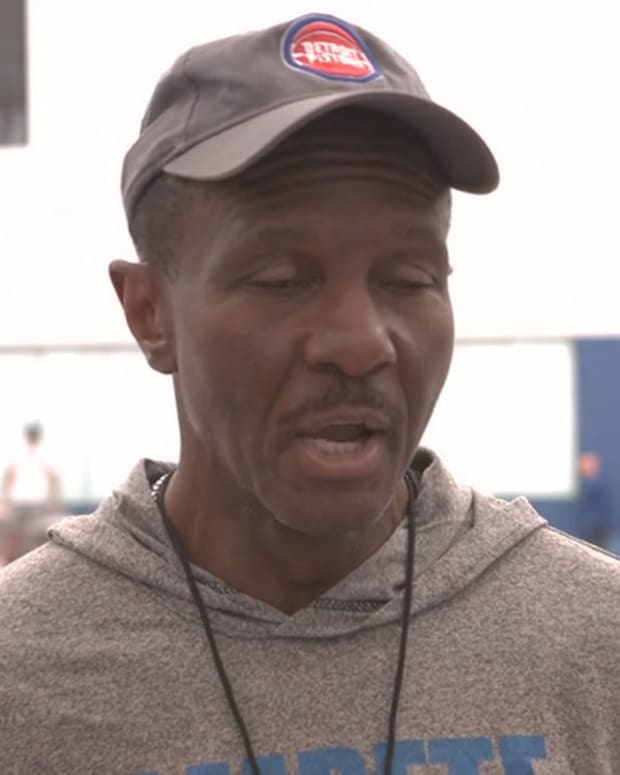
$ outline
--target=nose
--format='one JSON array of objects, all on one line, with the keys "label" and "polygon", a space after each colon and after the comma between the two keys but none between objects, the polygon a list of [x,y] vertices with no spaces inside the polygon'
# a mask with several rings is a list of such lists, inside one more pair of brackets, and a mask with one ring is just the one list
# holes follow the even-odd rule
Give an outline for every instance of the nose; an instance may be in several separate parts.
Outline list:
[{"label": "nose", "polygon": [[306,342],[306,362],[313,368],[323,370],[336,370],[348,376],[359,377],[373,373],[396,362],[396,351],[385,316],[377,306],[367,288],[349,287],[336,294],[330,294],[315,310],[316,318]]}]

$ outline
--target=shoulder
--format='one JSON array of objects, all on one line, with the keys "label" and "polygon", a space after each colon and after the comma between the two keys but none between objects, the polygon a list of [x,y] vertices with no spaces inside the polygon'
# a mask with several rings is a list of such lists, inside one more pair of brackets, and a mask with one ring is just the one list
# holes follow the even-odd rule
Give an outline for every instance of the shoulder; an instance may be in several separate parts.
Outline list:
[{"label": "shoulder", "polygon": [[595,583],[620,584],[620,557],[612,553],[566,533],[550,525],[547,520],[536,511],[525,497],[519,497],[509,501],[473,490],[475,520],[484,523],[485,534],[501,528],[510,542],[514,542],[515,556],[521,562],[527,562],[533,570],[537,567],[543,570],[548,579],[569,577],[576,579],[581,575]]},{"label": "shoulder", "polygon": [[[469,586],[467,604],[472,606],[479,630],[498,638],[507,660],[539,675],[541,683],[551,680],[559,693],[573,703],[581,691],[584,698],[592,697],[591,686],[607,687],[609,707],[620,713],[620,673],[617,668],[620,650],[620,558],[551,527],[523,497],[509,502],[477,495],[478,542],[492,559],[474,584]],[[476,546],[468,553],[475,556]]]},{"label": "shoulder", "polygon": [[561,640],[580,647],[581,653],[603,658],[610,668],[620,654],[620,558],[545,524],[514,548],[506,559],[516,594],[520,599],[528,617],[545,631],[553,641]]},{"label": "shoulder", "polygon": [[612,553],[567,534],[547,524],[533,536],[529,550],[532,554],[532,559],[545,565],[545,570],[549,578],[568,583],[572,586],[578,586],[584,592],[597,590],[602,584],[607,594],[620,594],[620,557]]},{"label": "shoulder", "polygon": [[539,566],[542,583],[549,592],[549,605],[554,606],[556,599],[562,601],[559,609],[565,612],[567,621],[583,632],[584,636],[594,644],[606,641],[613,645],[614,652],[620,655],[620,558],[611,553],[568,535],[548,525],[536,538],[532,551]]},{"label": "shoulder", "polygon": [[[120,595],[126,596],[136,586],[129,583],[126,574],[99,560],[93,551],[90,555],[82,551],[75,537],[75,546],[52,540],[0,569],[0,644],[20,643],[31,637],[51,637],[76,625],[80,629],[114,604]],[[74,533],[85,542],[99,537],[104,528],[97,519],[90,517],[68,518],[53,526],[56,531],[62,526],[63,534],[74,539]],[[102,536],[110,542],[115,535],[109,530]]]},{"label": "shoulder", "polygon": [[[0,642],[6,643],[6,639],[38,629],[45,629],[46,624],[55,629],[60,618],[69,613],[81,596],[75,596],[78,590],[83,589],[85,560],[53,544],[45,544],[0,570]],[[80,615],[76,609],[73,615]]]},{"label": "shoulder", "polygon": [[606,623],[620,627],[620,557],[567,534],[549,525],[522,496],[510,502],[475,493],[474,519],[478,527],[478,542],[495,561],[489,566],[491,582],[498,585],[504,598],[515,597],[528,605],[532,615],[569,618],[576,617],[596,623],[599,632]]}]

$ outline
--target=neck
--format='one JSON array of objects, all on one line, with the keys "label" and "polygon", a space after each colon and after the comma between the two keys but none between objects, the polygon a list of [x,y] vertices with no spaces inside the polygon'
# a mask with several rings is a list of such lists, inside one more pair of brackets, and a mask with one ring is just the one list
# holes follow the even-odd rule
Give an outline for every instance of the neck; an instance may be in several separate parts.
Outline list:
[{"label": "neck", "polygon": [[339,534],[311,535],[299,533],[284,526],[267,513],[259,513],[241,505],[235,510],[206,508],[202,504],[213,504],[213,498],[197,497],[195,480],[189,490],[184,481],[183,471],[180,467],[173,475],[165,492],[163,502],[166,514],[178,533],[186,555],[190,562],[208,571],[238,591],[263,601],[289,615],[307,606],[348,575],[386,542],[405,515],[408,501],[407,487],[402,480],[389,507],[381,517],[363,530]]}]

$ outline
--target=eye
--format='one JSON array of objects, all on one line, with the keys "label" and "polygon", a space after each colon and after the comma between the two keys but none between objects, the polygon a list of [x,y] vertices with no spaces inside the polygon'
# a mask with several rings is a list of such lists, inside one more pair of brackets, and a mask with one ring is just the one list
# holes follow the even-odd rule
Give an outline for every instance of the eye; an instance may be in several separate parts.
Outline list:
[{"label": "eye", "polygon": [[315,286],[317,282],[316,277],[312,274],[293,267],[285,267],[274,268],[256,273],[246,279],[247,285],[252,288],[268,292],[286,292],[301,291]]},{"label": "eye", "polygon": [[415,289],[431,287],[435,284],[431,278],[425,279],[396,278],[395,278],[388,281],[388,285],[398,288],[415,290]]},{"label": "eye", "polygon": [[413,292],[436,287],[437,283],[437,278],[428,272],[424,271],[415,271],[411,272],[404,272],[391,274],[382,279],[382,283],[385,287],[399,291],[406,292]]},{"label": "eye", "polygon": [[281,277],[283,278],[263,279],[254,279],[249,283],[252,287],[270,290],[290,290],[302,287],[308,284],[308,281],[301,278],[292,277],[288,278]]}]

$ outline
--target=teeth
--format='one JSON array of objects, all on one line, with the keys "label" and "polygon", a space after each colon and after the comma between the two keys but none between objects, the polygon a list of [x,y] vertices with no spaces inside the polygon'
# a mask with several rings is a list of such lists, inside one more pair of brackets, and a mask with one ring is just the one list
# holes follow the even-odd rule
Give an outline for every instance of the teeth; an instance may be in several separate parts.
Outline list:
[{"label": "teeth", "polygon": [[307,440],[318,450],[324,453],[336,455],[349,453],[357,451],[364,446],[366,442],[365,438],[353,441],[342,442],[329,440],[321,438],[312,437]]}]

